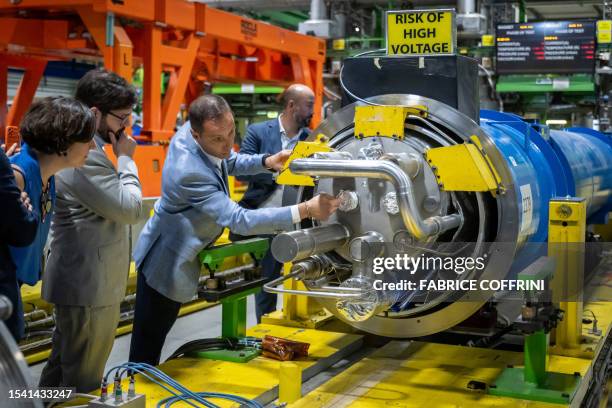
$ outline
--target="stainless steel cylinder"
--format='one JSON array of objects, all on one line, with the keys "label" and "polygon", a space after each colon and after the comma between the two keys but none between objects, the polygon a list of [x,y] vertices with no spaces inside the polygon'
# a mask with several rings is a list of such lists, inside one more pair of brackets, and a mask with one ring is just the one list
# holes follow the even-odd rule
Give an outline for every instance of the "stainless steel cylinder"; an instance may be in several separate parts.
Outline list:
[{"label": "stainless steel cylinder", "polygon": [[330,224],[330,225],[282,233],[276,236],[272,242],[271,248],[274,258],[280,262],[291,262],[303,259],[313,255],[326,252],[331,251],[345,244],[349,238],[349,232],[347,228],[340,224]]},{"label": "stainless steel cylinder", "polygon": [[368,231],[364,235],[354,238],[349,245],[349,254],[356,262],[363,262],[381,256],[384,251],[384,237],[380,234],[374,231]]}]

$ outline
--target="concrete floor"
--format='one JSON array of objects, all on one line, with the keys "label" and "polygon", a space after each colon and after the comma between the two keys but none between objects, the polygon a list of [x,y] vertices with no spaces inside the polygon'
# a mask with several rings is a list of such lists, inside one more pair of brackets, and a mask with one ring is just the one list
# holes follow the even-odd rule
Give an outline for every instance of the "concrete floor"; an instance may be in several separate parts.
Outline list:
[{"label": "concrete floor", "polygon": [[[221,306],[215,306],[182,317],[178,319],[168,335],[162,353],[161,361],[163,361],[180,346],[189,341],[196,339],[216,337],[221,334]],[[123,336],[116,338],[111,354],[106,365],[106,369],[128,361],[129,350],[131,338],[131,333]],[[256,325],[254,296],[249,296],[247,303],[247,328]],[[37,384],[46,361],[32,366],[30,366],[33,380]],[[282,299],[279,295],[279,308],[282,308]]]}]

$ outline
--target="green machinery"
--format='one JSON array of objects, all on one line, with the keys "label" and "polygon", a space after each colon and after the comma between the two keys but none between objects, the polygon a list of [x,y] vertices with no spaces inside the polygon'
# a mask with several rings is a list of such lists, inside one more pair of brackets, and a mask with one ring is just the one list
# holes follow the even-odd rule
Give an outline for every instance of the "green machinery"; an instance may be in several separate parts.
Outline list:
[{"label": "green machinery", "polygon": [[[262,238],[255,238],[205,249],[199,253],[199,259],[202,266],[208,270],[210,274],[205,283],[205,287],[199,291],[198,296],[209,302],[219,302],[222,306],[222,338],[238,340],[244,340],[246,336],[247,312],[247,297],[259,292],[266,279],[261,277],[259,271],[259,263],[266,253],[269,247],[268,239]],[[210,359],[237,362],[247,362],[260,354],[260,348],[248,345],[237,350],[229,349],[220,349],[194,352],[190,355]],[[222,272],[217,273],[226,258],[244,255],[249,254],[256,265],[252,268],[241,268],[240,274],[222,275]]]},{"label": "green machinery", "polygon": [[[493,395],[562,404],[570,403],[580,383],[581,377],[578,372],[573,375],[547,371],[548,347],[551,330],[557,327],[558,322],[563,318],[563,312],[555,307],[551,301],[551,293],[548,289],[539,294],[529,291],[525,292],[525,302],[520,320],[514,323],[514,327],[524,333],[524,367],[507,367],[489,388],[489,393]],[[523,280],[544,281],[548,284],[554,274],[555,264],[553,258],[542,257],[518,274],[518,279]]]}]

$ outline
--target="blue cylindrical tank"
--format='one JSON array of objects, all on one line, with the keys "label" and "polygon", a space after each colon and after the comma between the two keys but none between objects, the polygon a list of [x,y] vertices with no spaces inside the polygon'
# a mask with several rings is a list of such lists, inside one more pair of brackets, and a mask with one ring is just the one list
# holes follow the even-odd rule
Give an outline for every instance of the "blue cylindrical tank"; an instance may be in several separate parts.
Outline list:
[{"label": "blue cylindrical tank", "polygon": [[548,204],[551,198],[568,196],[583,197],[587,202],[587,223],[604,223],[608,214],[612,209],[612,138],[594,130],[583,128],[571,128],[563,131],[551,130],[544,126],[527,122],[517,115],[486,110],[482,110],[480,125],[492,137],[497,147],[507,160],[521,199],[519,204],[520,220],[520,242],[545,242],[547,238]]}]

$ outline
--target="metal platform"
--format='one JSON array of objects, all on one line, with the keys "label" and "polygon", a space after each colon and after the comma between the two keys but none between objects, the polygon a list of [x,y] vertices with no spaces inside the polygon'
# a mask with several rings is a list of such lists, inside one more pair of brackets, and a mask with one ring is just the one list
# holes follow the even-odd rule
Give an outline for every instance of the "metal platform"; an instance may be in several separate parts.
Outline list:
[{"label": "metal platform", "polygon": [[[258,357],[246,363],[239,363],[193,358],[182,358],[170,361],[159,366],[160,369],[191,390],[235,394],[246,398],[255,399],[264,404],[274,401],[278,396],[280,362],[268,358]],[[360,335],[302,329],[261,324],[248,329],[247,335],[260,337],[271,335],[310,343],[309,358],[293,361],[301,367],[304,381],[314,376],[361,347],[364,338]],[[149,382],[141,376],[136,376],[136,393],[145,393],[147,400],[147,407],[155,407],[158,401],[171,395],[159,387]],[[214,402],[223,407],[233,406],[230,402],[215,400]],[[122,385],[125,390],[128,384],[125,380]]]},{"label": "metal platform", "polygon": [[[484,389],[476,390],[469,389],[496,383],[504,369],[509,366],[520,367],[523,363],[523,353],[517,352],[411,341],[392,341],[308,394],[291,406],[299,408],[331,407],[372,408],[384,406],[403,407],[536,407],[558,408],[564,406],[579,407],[594,392],[602,392],[605,385],[595,385],[594,379],[601,375],[601,370],[610,358],[610,351],[612,319],[612,286],[600,286],[589,295],[590,300],[583,308],[594,311],[604,332],[599,336],[589,333],[591,325],[583,325],[582,344],[575,350],[554,350],[549,357],[548,371],[569,374],[579,373],[582,380],[570,404],[557,404],[523,400],[487,394]],[[595,279],[607,279],[607,274],[603,272]]]},{"label": "metal platform", "polygon": [[[475,381],[485,384],[493,382],[507,365],[518,365],[522,363],[523,353],[428,343],[404,341],[392,341],[383,347],[295,403],[292,407],[312,408],[317,407],[379,407],[383,406],[406,407],[558,407],[562,405],[519,400],[489,395],[481,391],[473,391],[467,388],[470,382]],[[550,370],[572,374],[577,371],[585,376],[591,361],[568,357],[550,356]]]}]

